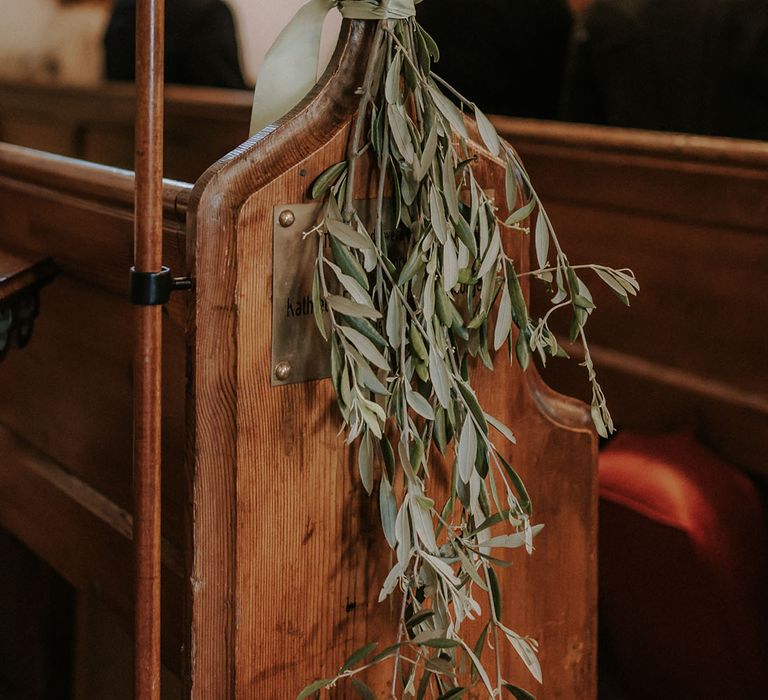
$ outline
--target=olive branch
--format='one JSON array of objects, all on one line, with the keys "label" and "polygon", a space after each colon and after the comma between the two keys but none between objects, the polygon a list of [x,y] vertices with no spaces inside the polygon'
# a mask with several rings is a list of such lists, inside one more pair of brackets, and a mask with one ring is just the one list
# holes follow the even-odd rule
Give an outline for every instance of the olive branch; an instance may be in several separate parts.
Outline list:
[{"label": "olive branch", "polygon": [[[393,666],[388,698],[459,698],[476,685],[496,699],[506,691],[520,700],[533,696],[505,679],[499,652],[503,639],[515,649],[535,679],[542,682],[536,642],[514,631],[504,624],[498,570],[509,564],[493,554],[500,549],[524,548],[530,554],[541,525],[533,525],[531,502],[522,480],[496,447],[496,439],[515,442],[513,431],[484,411],[469,381],[469,360],[477,358],[493,370],[492,352],[508,344],[510,360],[526,369],[534,353],[545,363],[548,356],[567,356],[549,325],[556,314],[571,313],[570,339],[584,345],[584,365],[593,388],[592,417],[598,433],[606,436],[614,427],[588,349],[585,326],[596,305],[580,273],[591,271],[625,303],[640,289],[632,272],[598,265],[571,265],[516,152],[502,140],[481,110],[431,71],[439,56],[437,45],[414,18],[378,22],[345,160],[330,167],[313,183],[312,198],[324,200],[322,220],[313,230],[318,248],[312,291],[317,326],[330,345],[332,379],[350,444],[359,439],[358,460],[361,482],[370,495],[374,489],[374,463],[382,461],[378,495],[382,529],[395,561],[380,590],[380,602],[398,592],[402,595],[396,641],[375,654],[377,642],[354,651],[334,676],[314,681],[297,696],[301,700],[348,678],[361,699],[378,697],[358,675],[387,660]],[[486,151],[504,164],[506,217],[475,177],[475,158],[463,112],[472,113]],[[372,225],[352,198],[362,157],[375,159],[379,179]],[[434,445],[453,465],[447,502],[439,505],[430,496],[431,453]],[[511,235],[533,235],[538,269],[520,274],[505,247]],[[553,294],[548,312],[534,321],[527,306],[520,280],[528,276],[543,283]],[[407,250],[401,250],[384,234],[389,212],[392,228],[407,231]],[[479,637],[470,644],[461,631],[464,621],[488,619]],[[494,667],[487,669],[480,659],[487,646],[494,651]]]}]

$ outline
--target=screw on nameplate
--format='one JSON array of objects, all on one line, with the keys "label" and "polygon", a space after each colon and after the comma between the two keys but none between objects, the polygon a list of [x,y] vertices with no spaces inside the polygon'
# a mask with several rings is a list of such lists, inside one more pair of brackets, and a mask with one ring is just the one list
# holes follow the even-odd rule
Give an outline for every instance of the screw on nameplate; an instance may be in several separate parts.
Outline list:
[{"label": "screw on nameplate", "polygon": [[290,210],[286,209],[280,213],[279,218],[279,222],[282,227],[285,228],[291,227],[295,222],[296,217],[294,213]]},{"label": "screw on nameplate", "polygon": [[275,368],[275,378],[283,383],[289,379],[291,372],[291,367],[290,363],[286,362],[280,362]]}]

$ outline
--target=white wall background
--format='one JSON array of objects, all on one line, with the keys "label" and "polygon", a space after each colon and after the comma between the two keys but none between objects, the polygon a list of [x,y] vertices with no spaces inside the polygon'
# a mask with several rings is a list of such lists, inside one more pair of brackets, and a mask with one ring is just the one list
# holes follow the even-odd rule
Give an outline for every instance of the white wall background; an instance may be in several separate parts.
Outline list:
[{"label": "white wall background", "polygon": [[[238,28],[243,72],[247,81],[253,84],[264,56],[276,37],[306,0],[227,0],[236,17]],[[335,46],[341,21],[339,13],[333,10],[326,21],[324,31],[320,70],[324,70]]]}]

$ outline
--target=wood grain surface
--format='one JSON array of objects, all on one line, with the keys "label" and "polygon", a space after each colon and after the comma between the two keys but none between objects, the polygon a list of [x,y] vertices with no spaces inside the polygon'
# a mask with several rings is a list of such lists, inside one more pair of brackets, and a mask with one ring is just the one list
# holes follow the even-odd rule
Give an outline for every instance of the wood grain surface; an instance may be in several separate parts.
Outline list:
[{"label": "wood grain surface", "polygon": [[[165,663],[181,669],[186,695],[198,698],[291,699],[306,682],[333,671],[352,649],[372,639],[386,640],[395,632],[395,614],[375,601],[388,562],[375,504],[360,488],[352,454],[338,435],[340,424],[329,381],[274,388],[270,385],[272,226],[275,205],[305,202],[311,181],[328,165],[342,159],[371,28],[347,22],[334,62],[314,93],[278,126],[248,141],[210,169],[194,186],[165,182],[164,261],[181,274],[188,271],[197,283],[193,295],[175,298],[165,314],[164,509],[165,562],[182,569],[184,594],[166,588],[163,598]],[[0,501],[0,521],[83,587],[94,585],[114,608],[130,616],[126,522],[130,506],[130,311],[125,274],[131,259],[132,174],[0,144],[0,240],[3,248],[24,253],[48,252],[63,272],[43,294],[44,313],[31,346],[0,368],[0,419],[10,444],[28,444],[56,489],[40,487],[40,470],[14,470],[29,454],[16,448],[2,475],[23,510]],[[519,445],[508,455],[529,483],[538,521],[547,523],[532,557],[518,556],[502,582],[509,625],[540,640],[546,684],[536,692],[541,699],[595,697],[596,621],[595,559],[596,507],[595,440],[584,405],[550,392],[533,371],[524,375],[500,357],[496,374],[474,370],[481,401],[519,434]],[[483,153],[483,179],[488,188],[503,191],[503,169]],[[531,690],[535,684],[509,648],[503,651],[509,675]],[[65,525],[49,534],[44,527],[46,508],[53,506]],[[522,269],[527,265],[527,244],[523,238],[510,242]],[[349,688],[338,688],[335,697],[351,697]],[[381,687],[382,675],[373,675],[370,682]]]},{"label": "wood grain surface", "polygon": [[[272,222],[277,205],[306,202],[309,187],[320,172],[343,157],[369,30],[354,23],[346,26],[348,43],[331,67],[330,79],[272,132],[259,135],[204,176],[190,199],[190,267],[197,280],[190,344],[194,352],[194,374],[188,399],[194,483],[192,631],[195,652],[192,661],[192,692],[194,697],[291,698],[310,680],[333,673],[350,651],[372,639],[391,640],[397,619],[388,606],[375,603],[387,566],[386,545],[379,534],[377,506],[359,487],[353,455],[339,435],[340,424],[329,381],[273,388],[270,383],[272,251]],[[511,456],[530,483],[539,518],[548,528],[530,562],[520,558],[503,587],[510,625],[541,640],[546,680],[541,699],[595,697],[596,621],[595,557],[596,511],[595,441],[584,406],[555,395],[532,372],[525,376],[502,360],[496,374],[475,373],[480,396],[489,409],[520,432],[520,444]],[[503,169],[484,154],[485,181],[488,187],[503,192]],[[535,685],[509,648],[503,654],[510,675],[529,687]],[[524,270],[527,256],[525,240],[513,242]],[[370,676],[371,685],[383,689],[385,669]],[[334,697],[352,697],[349,687],[338,687]]]},{"label": "wood grain surface", "polygon": [[[133,380],[133,466],[134,622],[134,693],[137,700],[159,700],[161,688],[161,570],[162,408],[163,330],[162,305],[157,304],[134,307]],[[137,96],[134,158],[135,180],[134,229],[134,274],[159,273],[163,267],[163,173],[165,26],[165,0],[137,0],[135,14],[136,53],[135,66]]]},{"label": "wood grain surface", "polygon": [[[128,269],[132,263],[134,174],[0,143],[0,248],[21,260],[53,258],[60,274],[40,292],[41,310],[30,344],[21,351],[9,353],[0,366],[0,425],[5,432],[0,450],[3,483],[0,523],[78,586],[92,592],[118,613],[128,631],[132,620],[131,525],[132,307],[128,300]],[[185,525],[191,505],[184,474],[185,297],[179,294],[164,311],[166,397],[164,405],[164,554],[166,561],[163,644],[165,663],[178,672],[182,670],[184,551]],[[164,183],[163,260],[179,274],[184,274],[184,217],[175,200],[191,190],[191,185]]]}]

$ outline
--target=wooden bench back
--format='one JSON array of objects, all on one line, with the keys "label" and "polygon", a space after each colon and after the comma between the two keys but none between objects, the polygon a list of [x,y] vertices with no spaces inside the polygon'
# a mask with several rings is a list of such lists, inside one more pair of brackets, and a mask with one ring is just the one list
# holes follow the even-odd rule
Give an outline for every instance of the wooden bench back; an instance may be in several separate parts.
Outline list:
[{"label": "wooden bench back", "polygon": [[[197,501],[193,578],[206,584],[194,598],[193,624],[217,632],[198,638],[194,682],[205,697],[292,697],[308,679],[332,672],[349,652],[371,640],[391,640],[396,613],[377,603],[379,584],[389,569],[375,503],[360,490],[354,453],[343,444],[331,384],[326,381],[271,387],[272,241],[275,216],[283,207],[308,202],[310,185],[321,172],[344,157],[371,27],[346,24],[347,41],[319,89],[271,132],[255,138],[210,170],[195,186],[188,217],[190,269],[196,281],[192,338],[194,375],[189,386],[195,425],[190,424],[196,493],[207,493],[206,501]],[[534,558],[518,562],[503,587],[510,625],[540,639],[549,697],[589,698],[595,695],[596,611],[595,569],[596,495],[595,444],[586,407],[547,390],[534,371],[525,376],[500,356],[496,374],[476,370],[475,385],[488,410],[519,431],[519,444],[510,455],[528,480],[539,518],[553,534],[539,542]],[[504,169],[478,147],[486,185],[498,192],[504,190]],[[530,680],[513,651],[504,647],[502,657],[514,677]],[[512,246],[523,270],[528,265],[525,241],[522,235]],[[381,670],[371,673],[370,683],[384,694],[389,674]],[[367,198],[367,188],[360,182],[357,197]],[[214,547],[221,554],[213,560],[207,553]]]},{"label": "wooden bench back", "polygon": [[[14,533],[78,587],[99,592],[130,624],[132,601],[131,533],[132,307],[128,300],[128,271],[132,263],[134,174],[0,143],[0,250],[23,258],[52,257],[59,273],[40,293],[40,311],[30,344],[21,350],[10,349],[0,365],[0,525]],[[181,652],[185,527],[189,498],[184,476],[185,424],[185,297],[180,294],[168,307],[166,323],[164,458],[166,555],[168,594],[166,657],[170,666],[181,668]],[[165,256],[175,271],[184,272],[184,203],[192,186],[169,182],[166,186]]]},{"label": "wooden bench back", "polygon": [[[135,102],[135,90],[133,84],[107,83],[94,87],[80,87],[6,83],[0,82],[0,141],[11,143],[98,163],[128,169],[133,169],[133,153]],[[170,85],[165,90],[165,173],[167,177],[194,183],[208,167],[247,139],[253,94],[245,91],[177,86]]]},{"label": "wooden bench back", "polygon": [[[618,425],[631,429],[653,431],[692,427],[700,439],[731,461],[763,476],[768,476],[768,364],[764,358],[768,340],[763,320],[768,316],[768,243],[768,143],[503,119],[496,124],[521,153],[573,263],[597,262],[634,268],[641,283],[641,293],[629,311],[596,283],[599,311],[590,325],[596,359]],[[545,375],[552,385],[572,395],[583,396],[586,385],[576,367],[554,362]]]}]

